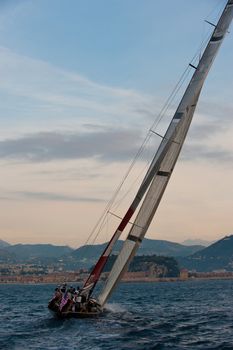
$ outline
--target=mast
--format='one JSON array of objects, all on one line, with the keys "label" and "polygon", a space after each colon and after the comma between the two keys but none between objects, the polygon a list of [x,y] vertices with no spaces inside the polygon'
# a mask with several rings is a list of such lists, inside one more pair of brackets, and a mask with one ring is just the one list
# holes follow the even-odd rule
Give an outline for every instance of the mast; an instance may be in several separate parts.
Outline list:
[{"label": "mast", "polygon": [[145,235],[162,197],[170,178],[180,152],[190,125],[203,85],[214,60],[230,25],[233,15],[233,0],[229,0],[227,3],[203,54],[197,67],[193,67],[195,71],[162,141],[146,175],[139,190],[143,188],[142,193],[146,195],[134,223],[112,268],[105,285],[98,298],[99,305],[103,306],[130,263],[140,245]]}]

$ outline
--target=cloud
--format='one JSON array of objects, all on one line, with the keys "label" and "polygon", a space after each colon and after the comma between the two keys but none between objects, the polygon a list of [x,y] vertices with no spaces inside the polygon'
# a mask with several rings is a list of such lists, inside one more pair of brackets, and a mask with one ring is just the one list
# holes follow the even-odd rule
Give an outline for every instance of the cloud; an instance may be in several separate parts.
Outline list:
[{"label": "cloud", "polygon": [[73,196],[64,194],[45,192],[37,192],[21,191],[18,191],[14,192],[9,192],[1,195],[0,198],[2,200],[32,200],[47,201],[78,202],[92,202],[90,203],[97,202],[105,202],[105,199],[99,198],[89,197]]},{"label": "cloud", "polygon": [[207,123],[196,124],[192,127],[191,128],[189,132],[189,138],[192,140],[199,141],[209,139],[213,137],[215,135],[219,133],[222,133],[222,135],[224,131],[227,130],[227,126],[221,124],[219,125],[215,123],[205,122]]},{"label": "cloud", "polygon": [[[136,152],[141,143],[141,135],[147,129],[156,112],[156,98],[136,91],[102,85],[76,73],[63,70],[43,61],[17,54],[4,47],[0,47],[0,67],[1,83],[0,90],[3,94],[7,92],[12,99],[5,101],[8,109],[10,104],[15,106],[14,102],[25,100],[28,117],[28,126],[31,122],[31,130],[38,129],[38,124],[40,130],[51,130],[46,132],[32,132],[23,136],[17,136],[0,141],[0,159],[13,159],[32,162],[42,162],[67,159],[75,159],[94,158],[106,161],[122,161],[130,159]],[[183,154],[183,160],[191,159],[192,154],[195,159],[200,158],[210,159],[216,155],[225,161],[230,158],[227,151],[216,151],[208,144],[208,151],[201,152],[201,144],[208,139],[212,142],[211,136],[225,132],[227,126],[222,123],[223,119],[229,124],[232,117],[233,107],[216,105],[202,100],[202,111],[200,123],[192,126],[190,132],[190,140],[199,142],[199,146],[192,145],[192,151],[187,155],[188,147]],[[22,125],[20,115],[22,106],[17,105],[16,111],[19,115],[18,119]],[[75,125],[72,132],[63,132],[65,128],[69,130],[71,125]],[[54,120],[56,120],[56,129],[61,131],[54,131]],[[3,98],[2,105],[3,114],[5,110]],[[113,129],[109,127],[110,123],[114,124]],[[22,134],[24,126],[19,128]]]},{"label": "cloud", "polygon": [[97,120],[107,123],[111,120],[117,122],[121,121],[125,124],[133,119],[134,123],[142,124],[148,118],[147,114],[151,114],[150,110],[157,111],[155,99],[148,95],[131,89],[126,89],[99,84],[75,72],[66,71],[41,60],[31,58],[26,56],[20,55],[4,47],[0,47],[0,73],[1,79],[0,92],[8,97],[7,103],[2,105],[2,111],[9,112],[9,104],[17,107],[17,113],[23,117],[28,114],[29,123],[33,123],[33,120],[38,127],[38,122],[44,119],[47,126],[50,119],[56,118],[56,125],[61,119],[63,124],[72,120],[81,123],[90,123],[95,124]]},{"label": "cloud", "polygon": [[[211,123],[217,123],[220,127],[223,122],[227,124],[232,123],[233,119],[232,117],[233,115],[233,106],[231,102],[232,101],[226,101],[228,102],[224,104],[219,101],[218,103],[211,101],[205,100],[201,102],[202,108],[202,112],[208,119],[210,124]],[[219,100],[221,96],[220,94],[219,98]]]},{"label": "cloud", "polygon": [[89,197],[73,196],[63,194],[44,192],[18,192],[17,195],[22,198],[29,199],[38,200],[55,201],[59,201],[78,202],[103,202],[104,200],[100,198]]},{"label": "cloud", "polygon": [[95,170],[93,170],[94,166],[92,167],[90,172],[90,167],[83,168],[83,164],[82,163],[82,168],[73,168],[67,167],[65,164],[65,169],[47,170],[40,170],[42,171],[37,170],[33,172],[33,175],[40,176],[44,176],[44,177],[52,179],[56,181],[58,180],[61,181],[72,181],[70,180],[80,181],[95,180],[103,178],[103,174],[100,172],[102,171],[96,172],[96,168]]},{"label": "cloud", "polygon": [[132,158],[139,146],[141,141],[139,132],[137,130],[115,129],[106,129],[87,132],[66,132],[62,133],[54,132],[42,132],[29,135],[16,139],[11,139],[0,141],[0,158],[5,159],[13,159],[34,162],[43,162],[57,160],[72,159],[95,158],[105,161],[124,161]]},{"label": "cloud", "polygon": [[184,152],[182,152],[181,158],[183,161],[187,161],[204,160],[213,163],[213,162],[222,163],[228,163],[232,165],[233,159],[233,154],[232,150],[228,150],[214,147],[215,146],[197,145],[191,145],[189,144],[185,146]]},{"label": "cloud", "polygon": [[[22,137],[13,139],[8,139],[0,141],[0,159],[33,162],[49,162],[63,160],[93,159],[107,163],[112,162],[122,162],[131,160],[133,158],[140,146],[142,141],[142,135],[138,129],[111,128],[104,126],[88,124],[78,132],[42,132],[26,135]],[[203,159],[210,161],[232,162],[233,158],[232,150],[222,147],[217,147],[212,141],[213,136],[217,134],[225,132],[226,127],[214,125],[207,122],[192,128],[188,142],[185,145],[181,160],[184,161]],[[154,148],[150,143],[146,152],[147,160],[153,156]],[[206,142],[210,139],[209,143]]]}]

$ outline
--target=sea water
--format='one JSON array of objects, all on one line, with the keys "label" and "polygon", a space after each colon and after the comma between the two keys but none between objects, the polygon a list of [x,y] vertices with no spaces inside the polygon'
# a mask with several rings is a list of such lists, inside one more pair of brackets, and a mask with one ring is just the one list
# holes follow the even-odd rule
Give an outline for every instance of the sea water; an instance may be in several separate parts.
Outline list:
[{"label": "sea water", "polygon": [[52,317],[47,308],[47,303],[53,292],[55,285],[0,285],[0,349],[13,349],[70,350],[74,349],[87,350],[112,349],[117,350],[124,349],[180,349],[217,349],[221,350],[228,349],[233,349],[233,280],[218,280],[214,281],[196,281],[153,283],[121,283],[107,305],[107,311],[100,317],[93,319],[72,319],[60,320]]}]

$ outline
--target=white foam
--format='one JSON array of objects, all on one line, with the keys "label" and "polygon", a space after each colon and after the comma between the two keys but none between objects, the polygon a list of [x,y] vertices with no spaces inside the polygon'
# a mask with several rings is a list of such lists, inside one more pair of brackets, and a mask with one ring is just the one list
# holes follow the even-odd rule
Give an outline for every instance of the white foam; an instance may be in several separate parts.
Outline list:
[{"label": "white foam", "polygon": [[122,313],[127,311],[128,310],[121,305],[117,303],[108,303],[105,305],[105,309],[108,311],[115,313]]}]

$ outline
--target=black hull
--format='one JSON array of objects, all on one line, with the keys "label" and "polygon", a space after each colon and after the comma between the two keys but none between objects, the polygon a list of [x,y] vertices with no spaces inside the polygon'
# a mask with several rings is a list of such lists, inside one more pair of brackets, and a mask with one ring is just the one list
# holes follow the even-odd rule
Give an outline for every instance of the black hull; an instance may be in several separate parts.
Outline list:
[{"label": "black hull", "polygon": [[95,318],[101,315],[102,313],[102,311],[101,310],[93,311],[68,311],[62,312],[56,307],[51,307],[49,304],[48,308],[52,315],[57,318],[61,319],[74,318]]},{"label": "black hull", "polygon": [[54,317],[61,319],[76,318],[95,318],[101,315],[101,312],[62,312],[57,312],[50,310],[50,311]]}]

